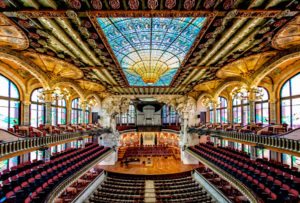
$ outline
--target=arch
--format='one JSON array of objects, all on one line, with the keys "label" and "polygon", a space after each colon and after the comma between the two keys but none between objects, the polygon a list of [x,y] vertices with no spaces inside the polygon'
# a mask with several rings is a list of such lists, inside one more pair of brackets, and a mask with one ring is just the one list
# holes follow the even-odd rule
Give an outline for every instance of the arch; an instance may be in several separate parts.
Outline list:
[{"label": "arch", "polygon": [[101,106],[101,101],[100,96],[95,93],[89,93],[85,94],[85,98],[84,96],[85,100],[88,100],[88,98],[93,97],[96,99],[97,103]]},{"label": "arch", "polygon": [[229,78],[223,82],[217,87],[212,99],[217,100],[221,93],[228,87],[233,85],[242,86],[242,85],[249,86],[247,81],[242,78]]},{"label": "arch", "polygon": [[269,61],[267,62],[254,73],[252,77],[251,87],[257,87],[262,80],[269,74],[279,66],[285,63],[296,60],[300,60],[300,48],[295,48],[297,49],[293,49],[285,51],[275,56]]},{"label": "arch", "polygon": [[10,61],[21,67],[25,70],[29,72],[29,73],[40,81],[44,89],[50,89],[48,76],[46,75],[44,71],[43,71],[36,65],[30,61],[25,57],[21,55],[17,52],[13,51],[8,51],[4,49],[0,49],[0,59]]},{"label": "arch", "polygon": [[15,83],[8,78],[1,74],[0,75],[0,83],[3,91],[1,91],[1,100],[7,101],[1,103],[1,111],[0,128],[6,129],[9,128],[13,127],[13,125],[19,125],[20,123],[21,116],[20,101],[20,91]]},{"label": "arch", "polygon": [[79,96],[82,101],[86,100],[85,99],[84,92],[82,88],[76,83],[71,79],[62,78],[58,78],[53,80],[52,80],[50,84],[50,86],[52,89],[56,87],[63,86],[67,86],[73,88],[75,91]]},{"label": "arch", "polygon": [[24,82],[23,78],[22,78],[17,74],[15,74],[12,70],[5,68],[1,68],[0,74],[1,74],[5,77],[13,82],[17,87],[19,91],[20,96],[20,100],[23,101],[25,97],[26,90],[27,90]]}]

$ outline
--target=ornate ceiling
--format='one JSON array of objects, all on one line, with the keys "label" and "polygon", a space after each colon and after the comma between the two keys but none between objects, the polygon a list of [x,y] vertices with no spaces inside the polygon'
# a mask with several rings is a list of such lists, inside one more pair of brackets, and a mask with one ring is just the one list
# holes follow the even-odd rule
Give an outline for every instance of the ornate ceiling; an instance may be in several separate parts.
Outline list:
[{"label": "ornate ceiling", "polygon": [[252,1],[236,0],[225,0],[221,1],[209,0],[99,0],[0,0],[0,45],[5,48],[17,50],[21,57],[25,57],[39,67],[44,72],[52,77],[57,76],[74,80],[81,88],[96,92],[107,92],[111,94],[131,95],[142,94],[190,94],[196,97],[199,92],[210,90],[227,78],[250,73],[258,69],[276,54],[280,54],[282,50],[299,46],[299,15],[299,1],[279,0],[256,0]]}]

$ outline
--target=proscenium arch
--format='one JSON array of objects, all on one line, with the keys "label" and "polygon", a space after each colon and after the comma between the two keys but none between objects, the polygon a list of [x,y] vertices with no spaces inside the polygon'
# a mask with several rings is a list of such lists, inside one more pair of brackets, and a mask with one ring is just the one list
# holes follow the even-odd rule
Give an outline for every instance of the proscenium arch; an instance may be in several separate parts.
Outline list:
[{"label": "proscenium arch", "polygon": [[49,82],[49,80],[47,76],[44,71],[40,69],[37,65],[29,61],[28,60],[28,59],[22,56],[18,53],[14,51],[7,51],[3,49],[0,49],[0,59],[8,60],[13,62],[14,63],[18,66],[22,67],[23,69],[27,71],[33,76],[37,79],[39,80],[39,81],[42,85],[44,89],[50,89]]},{"label": "proscenium arch", "polygon": [[300,48],[296,48],[298,49],[289,50],[280,54],[276,56],[270,61],[268,62],[255,72],[253,76],[252,77],[253,79],[251,83],[251,87],[257,87],[262,80],[269,74],[274,70],[280,65],[285,62],[291,60],[300,60]]}]

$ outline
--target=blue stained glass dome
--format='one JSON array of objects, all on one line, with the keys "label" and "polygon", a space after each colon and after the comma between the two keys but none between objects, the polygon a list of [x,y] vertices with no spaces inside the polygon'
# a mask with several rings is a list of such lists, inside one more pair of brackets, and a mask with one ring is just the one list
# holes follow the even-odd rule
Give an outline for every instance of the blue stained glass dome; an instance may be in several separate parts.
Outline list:
[{"label": "blue stained glass dome", "polygon": [[197,18],[187,17],[181,18],[98,18],[98,22],[104,33],[118,61],[126,76],[128,81],[131,86],[169,86],[173,78],[200,31],[203,25],[205,18],[201,17]]}]

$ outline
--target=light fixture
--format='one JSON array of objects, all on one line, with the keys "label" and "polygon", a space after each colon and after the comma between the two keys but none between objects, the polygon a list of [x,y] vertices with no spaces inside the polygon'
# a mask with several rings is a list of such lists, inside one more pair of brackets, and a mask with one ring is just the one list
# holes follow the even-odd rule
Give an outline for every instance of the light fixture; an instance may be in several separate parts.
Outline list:
[{"label": "light fixture", "polygon": [[[240,86],[242,87],[236,87],[232,90],[231,95],[233,99],[244,100],[252,99],[253,100],[259,100],[263,99],[264,93],[263,94],[263,89],[261,88],[254,87],[250,89],[244,86]],[[249,94],[252,94],[252,98],[250,98],[251,95]]]},{"label": "light fixture", "polygon": [[[51,101],[64,99],[68,100],[70,97],[70,93],[66,88],[62,89],[58,87],[55,88],[51,90],[43,90],[43,89],[39,91],[38,96],[39,99],[43,101],[45,101],[49,99],[51,99]],[[51,98],[47,98],[48,95],[51,95]]]},{"label": "light fixture", "polygon": [[214,100],[208,97],[206,97],[202,99],[202,106],[206,107],[206,108],[210,107],[215,104],[215,107],[217,107],[221,104],[219,102],[213,101]]}]

